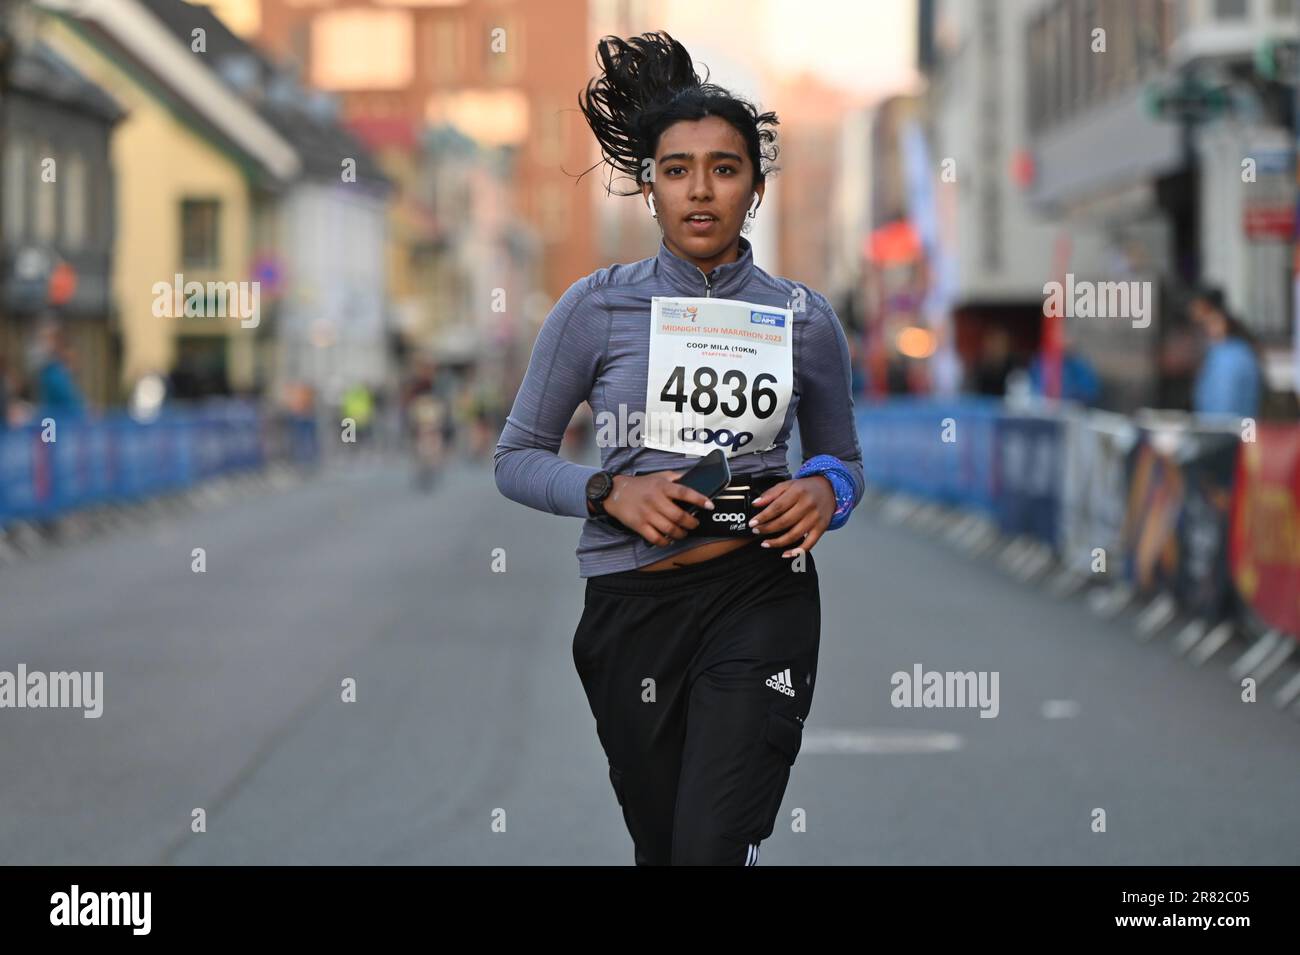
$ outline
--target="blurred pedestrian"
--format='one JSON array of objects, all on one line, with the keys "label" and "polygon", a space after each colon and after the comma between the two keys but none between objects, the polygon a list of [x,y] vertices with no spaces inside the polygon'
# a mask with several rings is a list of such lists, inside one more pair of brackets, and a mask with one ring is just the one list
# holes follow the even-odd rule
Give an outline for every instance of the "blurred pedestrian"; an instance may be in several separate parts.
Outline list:
[{"label": "blurred pedestrian", "polygon": [[373,397],[369,389],[364,383],[358,382],[349,387],[342,396],[341,403],[342,417],[353,421],[355,426],[357,442],[360,446],[369,447],[370,428],[374,408]]},{"label": "blurred pedestrian", "polygon": [[85,401],[74,377],[75,357],[68,343],[62,326],[52,321],[46,321],[38,327],[34,360],[37,371],[37,400],[42,414],[64,420],[80,418],[85,412]]},{"label": "blurred pedestrian", "polygon": [[0,349],[0,432],[9,427],[9,401],[11,388],[6,354]]},{"label": "blurred pedestrian", "polygon": [[[1096,406],[1100,399],[1101,389],[1099,376],[1090,361],[1078,350],[1076,342],[1068,334],[1062,345],[1062,352],[1059,389],[1059,398],[1064,401],[1077,402],[1086,406]],[[1030,364],[1029,375],[1032,393],[1040,397],[1046,394],[1046,352],[1041,348]]]},{"label": "blurred pedestrian", "polygon": [[993,325],[985,330],[980,343],[980,356],[977,364],[972,373],[972,390],[979,395],[1002,396],[1006,393],[1007,376],[1017,367],[1012,352],[1011,337],[1005,326]]},{"label": "blurred pedestrian", "polygon": [[1208,346],[1194,385],[1193,396],[1193,410],[1198,414],[1252,417],[1258,415],[1263,389],[1262,375],[1253,337],[1243,324],[1229,313],[1222,293],[1218,288],[1204,287],[1193,295],[1189,309],[1191,319],[1208,340]]}]

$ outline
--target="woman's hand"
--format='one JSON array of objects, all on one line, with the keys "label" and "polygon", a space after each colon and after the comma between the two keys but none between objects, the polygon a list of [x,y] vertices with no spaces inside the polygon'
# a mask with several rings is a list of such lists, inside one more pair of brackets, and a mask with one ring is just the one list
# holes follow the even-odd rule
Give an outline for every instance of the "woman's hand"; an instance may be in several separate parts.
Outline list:
[{"label": "woman's hand", "polygon": [[615,475],[613,479],[613,488],[603,505],[605,512],[655,546],[666,546],[673,540],[681,540],[687,536],[687,532],[699,526],[698,519],[688,514],[674,502],[681,501],[711,510],[715,508],[713,502],[705,495],[676,482],[685,471],[662,471],[638,476]]},{"label": "woman's hand", "polygon": [[754,505],[762,505],[762,509],[749,525],[764,534],[788,531],[780,536],[763,541],[762,547],[784,547],[798,543],[797,547],[782,553],[783,558],[811,550],[829,526],[836,507],[835,491],[829,480],[821,475],[813,475],[808,477],[786,481],[774,485],[753,501]]}]

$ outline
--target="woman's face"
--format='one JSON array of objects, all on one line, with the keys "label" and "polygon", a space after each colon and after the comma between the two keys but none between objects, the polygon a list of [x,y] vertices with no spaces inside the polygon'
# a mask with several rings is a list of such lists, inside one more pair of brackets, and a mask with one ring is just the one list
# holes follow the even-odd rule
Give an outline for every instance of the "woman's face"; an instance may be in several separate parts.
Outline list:
[{"label": "woman's face", "polygon": [[755,170],[747,155],[743,137],[731,124],[716,116],[674,123],[661,134],[655,158],[654,183],[643,184],[643,196],[654,195],[655,207],[668,249],[707,273],[720,264],[736,260],[741,227],[756,193],[762,198],[764,184],[754,185]]}]

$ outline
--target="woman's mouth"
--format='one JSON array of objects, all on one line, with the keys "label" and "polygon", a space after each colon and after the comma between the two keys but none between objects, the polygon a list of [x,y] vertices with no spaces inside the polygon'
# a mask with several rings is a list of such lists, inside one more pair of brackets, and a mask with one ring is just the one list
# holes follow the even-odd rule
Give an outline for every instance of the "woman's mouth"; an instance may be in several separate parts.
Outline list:
[{"label": "woman's mouth", "polygon": [[703,234],[709,231],[716,225],[718,221],[716,217],[710,214],[701,213],[688,216],[685,220],[689,231],[693,234]]}]

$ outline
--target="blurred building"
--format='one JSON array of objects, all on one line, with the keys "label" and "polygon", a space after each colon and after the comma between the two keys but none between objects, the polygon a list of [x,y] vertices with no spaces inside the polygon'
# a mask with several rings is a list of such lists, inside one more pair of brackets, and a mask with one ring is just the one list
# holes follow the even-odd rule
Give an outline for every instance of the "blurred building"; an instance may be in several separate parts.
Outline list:
[{"label": "blurred building", "polygon": [[376,390],[390,390],[396,383],[390,360],[389,335],[392,325],[387,292],[386,256],[388,199],[393,188],[367,150],[342,126],[335,96],[303,88],[293,76],[229,30],[209,9],[176,0],[141,0],[178,41],[188,44],[197,29],[206,39],[200,60],[294,149],[302,171],[276,191],[273,201],[260,204],[254,227],[251,272],[262,288],[263,318],[259,327],[261,378],[277,395],[290,385],[305,383],[334,403],[346,388],[359,383]]},{"label": "blurred building", "polygon": [[[583,188],[592,195],[595,218],[595,250],[597,266],[636,261],[653,255],[661,239],[660,228],[650,214],[644,199],[638,195],[622,196],[618,194],[637,187],[638,183],[615,176],[610,182],[610,171],[603,161],[594,138],[584,123],[574,134],[586,144],[587,155],[580,169],[585,170],[598,163],[583,179]],[[610,35],[627,37],[662,28],[666,22],[664,0],[589,0],[588,48],[582,59],[593,77],[596,71],[595,47],[599,38]],[[577,106],[575,87],[572,105]]]},{"label": "blurred building", "polygon": [[1081,278],[1150,280],[1157,292],[1156,316],[1151,329],[1135,329],[1120,323],[1076,323],[1081,342],[1098,364],[1115,406],[1186,404],[1190,373],[1165,360],[1171,341],[1184,333],[1186,293],[1195,282],[1223,285],[1231,308],[1266,346],[1274,385],[1290,388],[1291,337],[1290,262],[1294,201],[1292,162],[1294,116],[1283,85],[1261,75],[1256,60],[1270,42],[1300,36],[1300,5],[1294,0],[1132,0],[1123,4],[1068,0],[1022,0],[1007,5],[1003,17],[1015,22],[1014,55],[1026,76],[1028,96],[1018,107],[1027,121],[1031,154],[1027,177],[1034,204],[1069,232],[1069,270]]},{"label": "blurred building", "polygon": [[[962,364],[967,388],[1001,394],[1008,370],[1029,362],[1039,346],[1044,283],[1054,278],[1054,250],[1061,230],[1031,203],[1022,176],[1028,142],[1027,118],[1022,104],[1032,95],[1024,66],[1022,26],[1017,15],[1019,0],[934,0],[921,4],[920,65],[929,79],[918,118],[926,124],[934,210],[931,223],[918,223],[922,245],[941,245],[941,261],[929,263],[928,285],[938,285],[952,317],[951,343]],[[898,150],[914,176],[919,145],[913,139],[917,130],[910,117],[900,117],[894,124]],[[903,169],[904,185],[877,191],[876,214],[884,213],[908,187],[909,170]]]},{"label": "blurred building", "polygon": [[[779,274],[819,290],[828,290],[831,286],[836,234],[828,225],[836,218],[834,185],[843,171],[839,167],[841,130],[846,116],[857,104],[852,96],[809,75],[802,75],[780,85],[770,106],[781,117],[778,165],[796,170],[798,174],[780,178],[777,213],[781,228],[776,241]],[[852,170],[852,175],[863,176],[863,170]]]},{"label": "blurred building", "polygon": [[302,165],[292,145],[218,77],[193,42],[183,43],[139,0],[98,0],[90,5],[61,0],[39,0],[49,15],[41,23],[41,38],[111,95],[127,112],[112,136],[111,159],[116,178],[116,244],[113,257],[112,292],[120,319],[123,344],[122,380],[128,387],[147,375],[170,376],[178,393],[192,395],[251,391],[257,384],[257,328],[244,327],[238,315],[217,316],[218,304],[205,295],[201,316],[186,316],[170,296],[157,294],[159,285],[175,286],[176,278],[225,290],[253,280],[255,224],[280,187],[297,176]]},{"label": "blurred building", "polygon": [[84,396],[100,407],[117,397],[118,348],[110,293],[114,232],[114,169],[108,158],[110,137],[123,112],[115,101],[42,42],[21,50],[12,64],[8,93],[3,106],[3,228],[0,234],[0,359],[6,363],[0,377],[31,384],[36,371],[28,361],[37,321],[48,315],[60,319],[77,362],[74,372]]},{"label": "blurred building", "polygon": [[[467,341],[482,360],[493,361],[531,345],[535,313],[554,300],[577,278],[597,268],[589,190],[575,188],[572,176],[588,166],[589,143],[574,101],[589,72],[587,0],[527,3],[516,0],[341,0],[328,4],[262,0],[257,39],[276,53],[294,59],[314,86],[340,94],[346,119],[399,185],[391,267],[394,295],[413,344],[462,361]],[[449,182],[466,181],[466,162],[476,163],[470,203],[447,201],[446,188],[430,181],[441,175],[444,160]],[[477,160],[446,152],[451,137],[429,139],[426,130],[448,127],[477,146]],[[544,299],[534,298],[528,285],[536,274]],[[480,214],[497,216],[491,228],[471,218]]]}]

